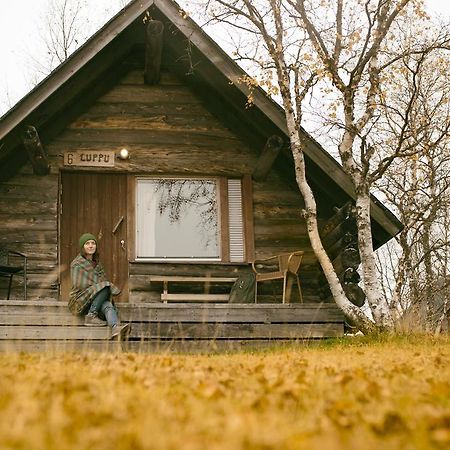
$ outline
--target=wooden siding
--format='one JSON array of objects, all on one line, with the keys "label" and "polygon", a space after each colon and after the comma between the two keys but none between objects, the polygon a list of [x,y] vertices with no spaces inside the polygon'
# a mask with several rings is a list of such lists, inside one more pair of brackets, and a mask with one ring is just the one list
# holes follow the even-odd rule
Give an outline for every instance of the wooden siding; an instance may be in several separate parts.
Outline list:
[{"label": "wooden siding", "polygon": [[[6,182],[0,184],[0,241],[9,248],[22,252],[28,256],[28,293],[30,299],[57,299],[58,293],[58,268],[57,235],[58,224],[57,217],[58,182],[58,170],[53,167],[52,174],[42,177],[34,175],[30,164],[23,167],[19,174]],[[21,277],[14,277],[11,298],[21,298],[22,294]],[[0,283],[0,298],[6,298],[6,279],[1,278]]]},{"label": "wooden siding", "polygon": [[[144,175],[200,175],[238,177],[251,173],[257,161],[259,149],[250,148],[209,112],[199,97],[167,70],[162,71],[161,84],[154,86],[143,85],[143,71],[133,70],[75,120],[60,134],[50,142],[44,143],[51,163],[51,174],[43,177],[33,175],[30,163],[24,166],[17,176],[0,185],[0,241],[29,255],[29,294],[31,299],[58,299],[58,216],[59,170],[70,170],[63,167],[63,152],[81,150],[118,150],[126,145],[132,157],[126,161],[116,160],[116,166],[108,171]],[[299,193],[287,184],[283,175],[272,170],[266,180],[253,183],[253,211],[255,258],[262,258],[281,252],[300,249],[306,251],[300,277],[302,281],[305,301],[317,301],[317,266],[300,212],[303,205]],[[172,273],[195,275],[212,274],[222,276],[249,270],[249,265],[211,264],[151,264],[130,262],[130,302],[159,301],[160,286],[151,285],[146,279],[147,274]],[[280,301],[281,289],[266,282],[261,287],[262,296],[267,295],[267,301]],[[11,295],[18,298],[21,291],[17,283]]]}]

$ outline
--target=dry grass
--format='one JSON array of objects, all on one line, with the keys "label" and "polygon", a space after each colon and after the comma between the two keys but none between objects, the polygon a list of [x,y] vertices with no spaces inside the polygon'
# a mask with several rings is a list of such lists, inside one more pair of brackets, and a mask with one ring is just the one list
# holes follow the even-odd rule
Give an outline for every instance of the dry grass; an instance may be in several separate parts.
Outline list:
[{"label": "dry grass", "polygon": [[369,342],[337,343],[315,347],[301,347],[260,352],[217,355],[73,354],[0,354],[0,447],[19,449],[209,449],[427,449],[450,448],[450,338]]}]

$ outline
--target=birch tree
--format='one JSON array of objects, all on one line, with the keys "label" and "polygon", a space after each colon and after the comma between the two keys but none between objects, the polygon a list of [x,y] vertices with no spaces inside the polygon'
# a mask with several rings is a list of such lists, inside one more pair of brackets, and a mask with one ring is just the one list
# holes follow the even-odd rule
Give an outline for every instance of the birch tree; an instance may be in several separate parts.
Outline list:
[{"label": "birch tree", "polygon": [[84,43],[91,33],[91,25],[87,12],[88,0],[48,0],[44,11],[39,20],[38,29],[39,38],[34,47],[33,52],[29,57],[30,61],[30,76],[32,84],[36,85],[40,80],[68,58],[78,47]]},{"label": "birch tree", "polygon": [[114,0],[110,1],[104,0],[47,0],[46,7],[38,25],[40,38],[37,48],[30,57],[31,72],[30,76],[33,86],[37,84],[41,79],[62,63],[78,48],[108,19],[120,9],[126,6],[131,0]]},{"label": "birch tree", "polygon": [[450,110],[448,101],[450,80],[447,74],[447,66],[439,67],[439,57],[422,66],[417,75],[418,101],[415,107],[416,111],[410,118],[410,126],[423,131],[420,142],[422,149],[421,153],[390,167],[380,188],[395,207],[404,227],[394,243],[388,246],[384,254],[396,260],[397,264],[392,266],[391,271],[394,276],[390,281],[392,288],[387,297],[393,311],[397,314],[401,315],[413,307],[425,312],[425,323],[416,323],[418,327],[431,331],[439,325],[436,315],[436,300],[448,280],[450,248],[449,232],[450,210],[450,160],[449,143]]},{"label": "birch tree", "polygon": [[[391,291],[386,294],[392,311],[400,316],[414,307],[424,312],[425,324],[415,324],[429,331],[439,325],[436,316],[437,299],[448,279],[449,243],[450,169],[449,135],[450,129],[450,77],[448,73],[449,52],[446,41],[442,37],[448,32],[445,28],[431,27],[423,20],[404,20],[396,32],[402,42],[417,41],[418,36],[428,51],[405,55],[394,63],[389,78],[384,81],[385,92],[381,99],[384,106],[379,120],[375,125],[379,139],[383,139],[383,146],[408,146],[415,151],[408,156],[393,162],[388,168],[384,178],[378,185],[395,209],[405,227],[383,253],[391,263],[390,271],[393,276],[384,284]],[[380,267],[386,268],[386,257]]]},{"label": "birch tree", "polygon": [[[394,321],[388,304],[383,297],[372,241],[370,211],[371,191],[394,161],[400,158],[411,157],[421,150],[417,147],[418,137],[407,126],[400,130],[400,135],[386,146],[375,129],[382,116],[381,112],[390,107],[385,92],[391,71],[397,70],[395,65],[403,58],[426,54],[447,44],[445,39],[438,35],[433,43],[411,40],[399,43],[395,31],[411,16],[426,23],[420,0],[292,0],[211,0],[208,4],[210,13],[215,20],[232,26],[247,34],[236,50],[236,57],[242,61],[250,61],[259,65],[259,83],[269,87],[272,93],[276,85],[285,113],[291,148],[294,157],[297,182],[305,203],[304,213],[312,246],[329,284],[335,301],[345,314],[365,332],[393,328]],[[333,142],[343,168],[353,182],[357,215],[358,239],[364,288],[373,321],[368,321],[347,299],[331,263],[321,243],[317,227],[317,215],[314,197],[306,179],[301,132],[302,127],[308,129],[307,120],[313,113],[330,135],[329,144]],[[323,94],[321,112],[311,111],[311,106]],[[411,112],[406,101],[402,113],[407,124]],[[413,91],[411,101],[415,99]]]},{"label": "birch tree", "polygon": [[449,227],[450,191],[450,164],[448,151],[443,148],[417,160],[411,161],[402,165],[401,172],[397,171],[393,174],[388,174],[382,188],[392,205],[396,207],[399,216],[405,226],[395,240],[379,251],[379,269],[383,276],[385,296],[394,315],[400,319],[404,316],[410,316],[412,311],[416,320],[412,327],[416,330],[432,332],[439,328],[444,317],[438,311],[446,312],[448,308],[442,294],[449,286],[450,231]]}]

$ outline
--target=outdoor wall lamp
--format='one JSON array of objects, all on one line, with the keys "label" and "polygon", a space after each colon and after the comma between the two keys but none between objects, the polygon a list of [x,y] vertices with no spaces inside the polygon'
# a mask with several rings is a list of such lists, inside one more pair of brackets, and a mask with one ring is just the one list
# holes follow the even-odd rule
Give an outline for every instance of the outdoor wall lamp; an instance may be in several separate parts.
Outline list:
[{"label": "outdoor wall lamp", "polygon": [[119,152],[119,153],[118,157],[123,160],[126,160],[130,158],[129,152],[127,148],[122,148]]}]

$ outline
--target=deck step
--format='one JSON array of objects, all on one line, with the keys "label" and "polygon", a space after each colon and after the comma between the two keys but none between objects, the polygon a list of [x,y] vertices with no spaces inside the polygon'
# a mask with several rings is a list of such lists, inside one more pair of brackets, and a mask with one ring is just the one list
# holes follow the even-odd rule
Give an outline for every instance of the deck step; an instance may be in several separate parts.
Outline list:
[{"label": "deck step", "polygon": [[30,339],[57,340],[65,339],[66,340],[105,340],[110,338],[110,332],[109,327],[97,327],[75,326],[47,326],[31,325],[27,326],[19,325],[14,326],[0,326],[0,340],[5,339],[21,339],[25,340]]},{"label": "deck step", "polygon": [[33,312],[27,315],[26,310],[20,313],[4,314],[0,315],[0,326],[4,325],[11,326],[24,325],[47,326],[51,325],[58,326],[80,326],[84,325],[84,318],[74,316],[69,313],[61,314],[49,314],[44,311],[40,312]]},{"label": "deck step", "polygon": [[[144,347],[150,348],[184,342],[197,343],[199,347],[206,346],[205,342],[220,342],[223,347],[229,348],[232,342],[262,342],[287,341],[342,336],[344,331],[344,318],[339,309],[332,304],[238,304],[200,303],[150,303],[128,304],[118,304],[119,314],[122,322],[131,324],[130,342],[153,343]],[[44,302],[0,301],[0,352],[13,348],[28,348],[81,349],[109,349],[110,327],[85,327],[83,318],[72,316],[64,302]]]}]

